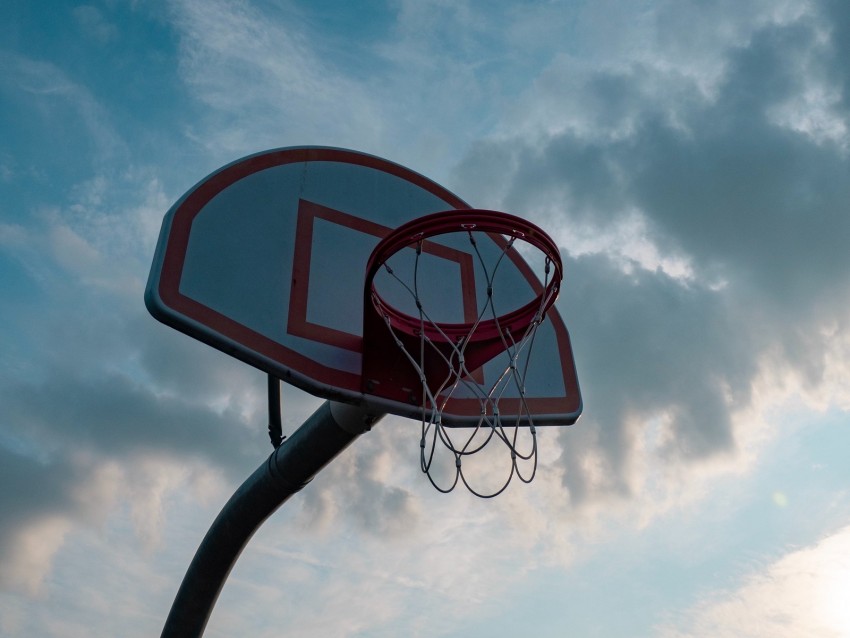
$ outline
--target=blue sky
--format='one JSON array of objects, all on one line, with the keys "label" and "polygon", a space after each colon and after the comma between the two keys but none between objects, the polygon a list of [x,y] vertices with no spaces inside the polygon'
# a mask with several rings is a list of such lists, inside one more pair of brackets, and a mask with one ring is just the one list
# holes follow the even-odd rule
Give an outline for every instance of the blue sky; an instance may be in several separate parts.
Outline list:
[{"label": "blue sky", "polygon": [[[567,275],[558,306],[572,334],[586,404],[576,427],[543,432],[539,477],[491,501],[435,493],[419,470],[417,425],[387,418],[265,524],[237,563],[211,618],[206,635],[465,636],[848,636],[850,577],[850,426],[850,7],[839,0],[575,2],[259,2],[111,0],[89,4],[11,1],[0,7],[0,627],[3,636],[157,635],[191,556],[224,501],[267,454],[264,375],[163,326],[147,315],[142,296],[162,216],[188,188],[221,165],[262,149],[295,145],[337,145],[379,155],[432,177],[475,206],[522,214],[550,231],[560,245]],[[320,402],[307,394],[284,390],[284,430],[291,432]]]}]

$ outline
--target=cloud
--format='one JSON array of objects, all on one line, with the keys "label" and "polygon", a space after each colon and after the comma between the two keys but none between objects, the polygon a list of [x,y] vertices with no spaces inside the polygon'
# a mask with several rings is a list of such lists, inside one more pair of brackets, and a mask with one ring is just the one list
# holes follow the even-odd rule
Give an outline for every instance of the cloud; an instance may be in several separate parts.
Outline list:
[{"label": "cloud", "polygon": [[0,578],[0,587],[22,589],[33,595],[38,591],[42,578],[49,568],[51,557],[61,543],[71,524],[63,514],[56,511],[63,499],[61,495],[62,484],[57,475],[46,472],[44,467],[27,461],[20,456],[0,448],[2,480],[0,484],[0,499],[4,504],[4,515],[0,528],[0,552],[7,567]]},{"label": "cloud", "polygon": [[[204,116],[186,132],[189,137],[224,162],[261,148],[302,143],[350,147],[384,156],[443,181],[468,144],[493,126],[497,112],[515,98],[518,76],[521,90],[538,56],[509,56],[504,45],[505,23],[525,23],[526,14],[510,4],[495,4],[484,11],[470,3],[392,3],[386,8],[393,13],[374,18],[365,7],[353,18],[341,10],[328,17],[321,7],[296,8],[292,3],[262,8],[251,3],[172,1],[170,16],[180,38],[180,74],[194,99],[206,107]],[[525,50],[541,41],[518,28],[507,36]],[[563,19],[560,9],[545,13],[551,22]],[[336,32],[337,22],[345,25],[347,38]],[[520,74],[510,74],[518,66]]]},{"label": "cloud", "polygon": [[[2,51],[0,57],[5,72],[0,76],[0,89],[8,99],[4,107],[8,109],[7,114],[14,115],[22,129],[32,131],[31,140],[37,149],[26,149],[26,158],[33,152],[43,166],[28,168],[26,172],[38,171],[43,177],[45,168],[60,170],[61,166],[55,160],[69,161],[64,149],[74,147],[76,155],[73,160],[80,163],[83,156],[94,161],[101,169],[127,157],[127,147],[115,127],[111,115],[86,86],[76,81],[57,65],[46,61]],[[92,157],[78,149],[92,150]],[[69,170],[66,166],[62,172]]]},{"label": "cloud", "polygon": [[[124,499],[133,502],[133,516],[139,536],[148,546],[158,542],[160,502],[176,487],[187,483],[192,475],[230,475],[231,481],[238,480],[256,460],[261,437],[253,447],[250,438],[232,426],[242,420],[230,409],[219,415],[204,406],[193,406],[180,400],[158,396],[128,379],[117,376],[82,380],[59,374],[38,385],[28,383],[6,384],[2,393],[5,420],[3,455],[4,478],[0,498],[4,504],[4,516],[0,531],[0,554],[9,567],[2,586],[25,586],[32,591],[43,576],[52,555],[60,547],[63,536],[72,526],[97,526]],[[44,538],[45,543],[32,543],[34,537]]]},{"label": "cloud", "polygon": [[822,638],[843,636],[850,632],[850,617],[846,604],[846,595],[850,581],[850,529],[844,527],[812,546],[790,552],[771,564],[746,576],[738,589],[712,592],[704,596],[701,602],[660,628],[660,636],[762,637],[785,637],[808,636]]},{"label": "cloud", "polygon": [[90,5],[81,5],[74,8],[72,12],[74,18],[78,23],[84,34],[102,44],[107,44],[115,40],[118,36],[118,28],[107,20],[102,13],[97,7]]},{"label": "cloud", "polygon": [[[701,90],[692,73],[655,64],[653,46],[666,50],[675,43],[655,41],[626,64],[606,63],[582,69],[560,57],[540,76],[525,101],[541,97],[540,118],[551,114],[554,122],[534,137],[502,135],[474,147],[460,166],[457,181],[479,191],[486,204],[529,215],[554,231],[565,252],[566,283],[559,304],[573,335],[585,400],[585,417],[562,435],[564,482],[574,506],[639,499],[649,487],[657,504],[660,490],[672,497],[686,475],[695,477],[712,466],[723,472],[748,461],[743,452],[764,425],[752,417],[775,400],[801,388],[781,379],[793,376],[813,393],[844,366],[825,363],[850,313],[847,297],[834,292],[850,288],[850,222],[845,212],[850,193],[846,139],[827,139],[806,129],[805,120],[779,122],[771,114],[834,74],[841,45],[839,29],[827,30],[822,14],[778,11],[742,18],[724,39],[715,39],[712,92]],[[653,16],[658,29],[668,20],[695,20],[700,9],[662,5]],[[765,393],[767,373],[780,383]],[[498,190],[486,193],[488,172]],[[832,107],[830,118],[846,117]],[[847,399],[832,395],[840,406]]]},{"label": "cloud", "polygon": [[[372,524],[369,530],[340,522],[328,533],[317,533],[316,528],[300,529],[290,523],[300,503],[292,502],[292,509],[282,510],[262,528],[241,560],[239,570],[251,577],[241,578],[236,572],[222,594],[221,609],[248,611],[247,617],[264,617],[263,628],[284,623],[294,635],[356,635],[363,632],[381,636],[397,635],[399,625],[407,626],[411,635],[449,635],[471,614],[500,600],[528,567],[525,554],[514,549],[523,545],[524,529],[505,529],[497,523],[501,517],[493,508],[494,501],[484,502],[458,492],[461,503],[447,501],[423,485],[414,495],[428,509],[427,524],[417,524],[400,535],[377,535]],[[300,502],[316,490],[333,489],[342,501],[347,495],[346,483],[323,473],[298,496]],[[211,628],[226,633],[246,630],[241,616],[229,612],[212,619]],[[351,452],[372,444],[363,439],[326,469],[331,472],[353,460]],[[322,615],[300,602],[304,600],[325,600]],[[298,597],[279,593],[298,590]]]},{"label": "cloud", "polygon": [[255,387],[262,376],[153,322],[144,309],[142,293],[156,231],[150,221],[155,215],[157,227],[165,208],[161,186],[148,170],[129,169],[122,178],[110,179],[101,174],[72,188],[67,206],[42,208],[0,227],[0,244],[5,262],[20,266],[6,271],[8,300],[4,307],[3,363],[0,367],[0,403],[4,407],[0,451],[3,478],[0,493],[4,514],[0,529],[0,558],[6,566],[0,588],[37,593],[68,535],[101,528],[122,503],[133,502],[129,512],[138,538],[149,549],[157,545],[162,526],[162,504],[176,489],[221,490],[222,477],[231,484],[243,478],[270,448],[264,438],[265,420],[257,406],[265,407]]},{"label": "cloud", "polygon": [[297,12],[270,17],[246,3],[202,2],[186,0],[172,4],[175,24],[181,34],[181,75],[195,96],[211,109],[208,118],[191,132],[198,142],[213,150],[224,161],[231,161],[234,155],[257,151],[256,140],[264,139],[266,148],[288,143],[345,144],[356,138],[373,138],[380,135],[383,125],[375,102],[366,88],[323,59],[307,35],[290,25],[304,22]]}]

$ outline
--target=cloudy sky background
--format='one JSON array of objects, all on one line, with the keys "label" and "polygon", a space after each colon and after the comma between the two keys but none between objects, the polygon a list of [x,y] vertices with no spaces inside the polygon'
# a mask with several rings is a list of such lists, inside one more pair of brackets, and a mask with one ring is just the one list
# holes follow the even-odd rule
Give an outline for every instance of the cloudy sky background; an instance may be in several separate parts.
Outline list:
[{"label": "cloudy sky background", "polygon": [[[5,636],[157,636],[192,554],[224,501],[271,450],[266,436],[265,375],[154,322],[141,299],[162,216],[174,201],[207,173],[250,152],[289,145],[332,145],[374,153],[430,176],[474,205],[521,214],[549,229],[561,247],[567,274],[559,306],[573,337],[586,411],[576,427],[542,432],[542,466],[533,485],[516,484],[495,501],[436,494],[419,470],[417,424],[389,418],[359,441],[262,527],[239,560],[212,615],[206,635],[303,636],[850,636],[850,463],[850,46],[850,5],[841,0],[475,2],[430,0],[352,3],[111,0],[89,4],[11,0],[0,8],[0,600],[0,633]],[[284,430],[291,433],[320,402],[289,388],[284,393]]]}]

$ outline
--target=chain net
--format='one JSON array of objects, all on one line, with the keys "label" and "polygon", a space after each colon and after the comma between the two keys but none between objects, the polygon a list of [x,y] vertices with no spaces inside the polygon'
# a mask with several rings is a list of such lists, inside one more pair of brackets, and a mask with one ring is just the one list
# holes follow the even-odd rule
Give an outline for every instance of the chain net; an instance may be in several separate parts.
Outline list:
[{"label": "chain net", "polygon": [[[533,318],[521,334],[514,334],[501,324],[495,302],[497,274],[515,247],[517,237],[504,237],[501,250],[487,263],[476,238],[477,230],[464,230],[473,255],[486,279],[486,300],[480,305],[477,317],[464,337],[449,338],[440,322],[433,320],[420,295],[420,258],[423,252],[423,239],[415,243],[416,256],[411,281],[405,281],[391,266],[388,259],[381,268],[409,294],[418,311],[419,327],[415,349],[405,345],[393,323],[383,301],[377,294],[373,294],[373,303],[385,322],[394,340],[418,375],[422,385],[420,457],[421,469],[439,492],[450,492],[461,483],[473,494],[482,498],[492,498],[502,493],[515,477],[527,484],[535,478],[538,461],[538,441],[532,413],[526,401],[526,377],[536,334],[558,289],[549,287],[552,265],[547,256],[542,267],[543,293]],[[465,353],[482,322],[491,320],[496,324],[503,352],[488,363],[488,375],[496,381],[483,385],[474,380],[474,371],[467,368]],[[489,467],[493,448],[501,449],[501,456],[508,455],[510,460],[505,476],[488,490],[472,485],[467,475],[472,455],[485,456]],[[456,395],[476,398],[480,406],[480,415],[475,425],[467,427],[447,427],[441,418],[447,403]],[[507,392],[518,401],[520,413],[503,417],[498,406]],[[425,373],[427,360],[440,359],[445,367],[445,375],[429,381]],[[497,366],[495,377],[490,373],[495,361]],[[437,463],[438,459],[447,453],[448,457]]]}]

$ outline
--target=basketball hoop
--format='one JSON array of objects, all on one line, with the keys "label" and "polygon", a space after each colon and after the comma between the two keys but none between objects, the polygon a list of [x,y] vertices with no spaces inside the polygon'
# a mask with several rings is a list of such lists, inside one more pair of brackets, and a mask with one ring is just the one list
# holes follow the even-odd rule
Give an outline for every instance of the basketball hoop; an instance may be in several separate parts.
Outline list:
[{"label": "basketball hoop", "polygon": [[[556,243],[536,225],[518,217],[496,211],[469,209],[430,214],[400,226],[377,245],[368,260],[364,295],[363,392],[401,403],[417,404],[421,413],[421,467],[437,490],[448,493],[461,481],[475,495],[487,498],[501,494],[515,475],[525,483],[533,481],[537,465],[537,439],[532,410],[526,401],[526,378],[536,333],[557,297],[562,277],[562,264]],[[464,243],[482,277],[484,299],[463,322],[448,322],[437,318],[440,308],[429,308],[420,292],[427,269],[418,268],[423,254],[435,249],[431,238],[450,235]],[[517,250],[520,244],[539,253],[541,268],[534,298],[506,311],[496,302],[500,268],[506,262],[520,260]],[[498,441],[508,449],[512,463],[507,477],[497,490],[485,494],[472,487],[464,474],[463,459]],[[437,449],[443,447],[454,457],[454,477],[445,485],[438,484],[431,471]],[[388,301],[374,280],[380,271],[401,290],[413,312],[406,312]],[[449,408],[455,401],[478,403],[478,417],[461,422],[453,421]],[[412,268],[398,269],[389,262],[408,249],[415,251]],[[526,452],[518,450],[518,436],[523,428],[531,438]],[[510,395],[510,417],[504,417],[499,404]],[[470,428],[462,438],[448,429],[464,426]],[[497,249],[486,254],[481,248],[483,238]],[[485,365],[496,382],[483,384]],[[524,473],[519,464],[531,466]]]},{"label": "basketball hoop", "polygon": [[165,216],[145,293],[145,304],[157,320],[269,374],[270,435],[274,445],[280,444],[278,379],[326,400],[367,408],[372,415],[387,414],[423,421],[423,469],[445,489],[462,481],[461,468],[482,487],[476,468],[481,463],[490,480],[490,454],[503,452],[499,440],[510,449],[511,477],[523,461],[523,477],[533,475],[536,458],[536,426],[570,426],[579,418],[583,406],[569,332],[555,305],[563,270],[557,246],[541,229],[516,216],[470,208],[463,199],[422,175],[387,160],[346,149],[308,146],[266,150],[235,161],[208,175],[176,201]]}]

